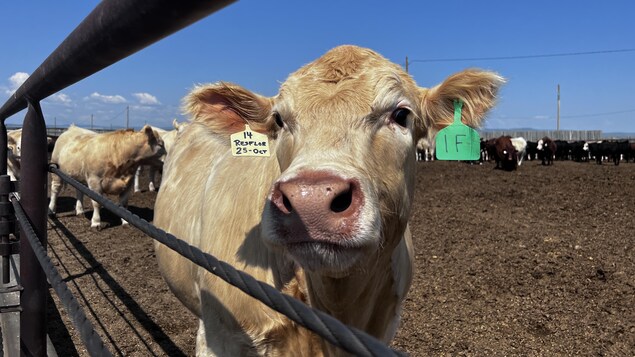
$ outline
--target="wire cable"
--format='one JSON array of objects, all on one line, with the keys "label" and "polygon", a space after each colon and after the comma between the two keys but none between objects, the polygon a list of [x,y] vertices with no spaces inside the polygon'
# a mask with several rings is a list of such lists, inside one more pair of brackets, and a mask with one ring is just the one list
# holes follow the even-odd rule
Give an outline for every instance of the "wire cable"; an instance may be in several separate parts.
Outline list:
[{"label": "wire cable", "polygon": [[300,301],[279,291],[270,285],[257,280],[248,274],[213,256],[158,228],[104,197],[94,192],[59,169],[56,164],[50,164],[49,171],[61,177],[66,182],[91,198],[113,213],[122,218],[152,238],[165,245],[184,257],[215,275],[276,311],[286,316],[291,320],[312,331],[332,344],[356,356],[403,356],[400,352],[392,349],[365,332],[346,325],[335,318]]},{"label": "wire cable", "polygon": [[594,55],[599,54],[620,53],[635,52],[635,48],[631,48],[629,49],[624,49],[602,50],[597,51],[575,52],[565,53],[545,54],[525,55],[509,56],[487,57],[456,58],[419,59],[414,59],[407,62],[411,63],[418,62],[420,63],[439,62],[449,62],[472,61],[502,60],[510,60],[527,59],[540,58],[563,57],[571,56]]}]

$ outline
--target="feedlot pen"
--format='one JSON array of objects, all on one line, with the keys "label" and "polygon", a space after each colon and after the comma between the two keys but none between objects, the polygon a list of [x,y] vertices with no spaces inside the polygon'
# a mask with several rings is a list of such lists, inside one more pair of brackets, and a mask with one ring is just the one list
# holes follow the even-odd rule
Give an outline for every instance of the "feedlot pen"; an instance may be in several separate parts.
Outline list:
[{"label": "feedlot pen", "polygon": [[[535,161],[525,162],[516,172],[493,170],[494,164],[470,165],[463,162],[419,162],[411,226],[414,240],[416,270],[412,287],[404,306],[401,326],[392,347],[414,356],[441,355],[504,356],[590,355],[633,356],[635,351],[635,163],[623,163],[619,166],[557,161],[548,168]],[[100,231],[89,230],[90,210],[83,216],[74,216],[74,190],[67,188],[62,192],[58,217],[48,220],[49,255],[111,351],[117,355],[136,356],[190,356],[194,354],[197,321],[170,292],[158,272],[151,239],[134,228],[120,226],[120,219],[104,210],[103,217],[111,226]],[[49,305],[49,334],[59,356],[88,356],[77,336],[55,298]],[[151,222],[156,192],[133,193],[129,210]]]}]

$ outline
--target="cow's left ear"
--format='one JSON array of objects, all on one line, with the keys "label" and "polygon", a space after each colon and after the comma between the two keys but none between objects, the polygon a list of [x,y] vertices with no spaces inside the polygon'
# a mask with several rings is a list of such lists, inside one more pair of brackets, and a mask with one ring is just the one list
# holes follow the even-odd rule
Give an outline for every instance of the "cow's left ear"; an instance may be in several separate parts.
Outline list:
[{"label": "cow's left ear", "polygon": [[272,99],[261,96],[235,84],[221,82],[213,84],[198,86],[184,99],[184,111],[192,116],[192,121],[202,123],[218,134],[229,135],[244,130],[245,124],[249,125],[252,130],[267,134],[272,134],[275,127],[271,114]]},{"label": "cow's left ear", "polygon": [[160,136],[157,131],[154,130],[151,126],[146,124],[139,131],[139,132],[144,134],[146,137],[150,145],[152,146],[156,145],[160,143]]},{"label": "cow's left ear", "polygon": [[500,88],[505,82],[504,78],[493,72],[474,69],[469,69],[452,75],[440,84],[432,88],[420,88],[421,107],[423,127],[420,133],[432,137],[440,130],[453,123],[454,117],[454,100],[459,99],[463,102],[462,115],[462,122],[470,127],[477,128],[481,126],[484,116],[495,104],[497,95]]},{"label": "cow's left ear", "polygon": [[151,140],[154,138],[156,141],[155,134],[155,133],[152,127],[151,126],[146,124],[138,131],[144,134]]}]

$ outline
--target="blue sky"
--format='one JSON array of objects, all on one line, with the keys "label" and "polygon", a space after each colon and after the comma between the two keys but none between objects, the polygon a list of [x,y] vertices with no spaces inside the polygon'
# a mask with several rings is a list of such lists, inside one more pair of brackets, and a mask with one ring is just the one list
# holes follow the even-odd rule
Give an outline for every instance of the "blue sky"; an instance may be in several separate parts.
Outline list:
[{"label": "blue sky", "polygon": [[[125,125],[127,106],[131,126],[138,127],[145,123],[168,128],[172,119],[185,120],[180,111],[181,100],[195,84],[219,81],[233,82],[264,95],[275,95],[279,85],[290,73],[337,45],[354,44],[371,48],[398,64],[404,65],[406,56],[410,59],[410,72],[420,86],[431,87],[456,71],[471,67],[478,67],[498,72],[508,79],[496,107],[488,116],[485,128],[521,128],[556,129],[556,86],[561,85],[561,129],[635,132],[635,50],[617,53],[508,60],[474,60],[427,62],[422,60],[501,57],[635,49],[635,1],[434,1],[268,1],[242,0],[44,100],[42,105],[48,126],[73,124],[88,127],[93,116],[95,126],[120,127]],[[99,2],[92,0],[24,1],[0,1],[0,102],[4,103],[16,86],[37,68],[44,60]],[[8,118],[7,124],[21,124],[25,111]]]}]

